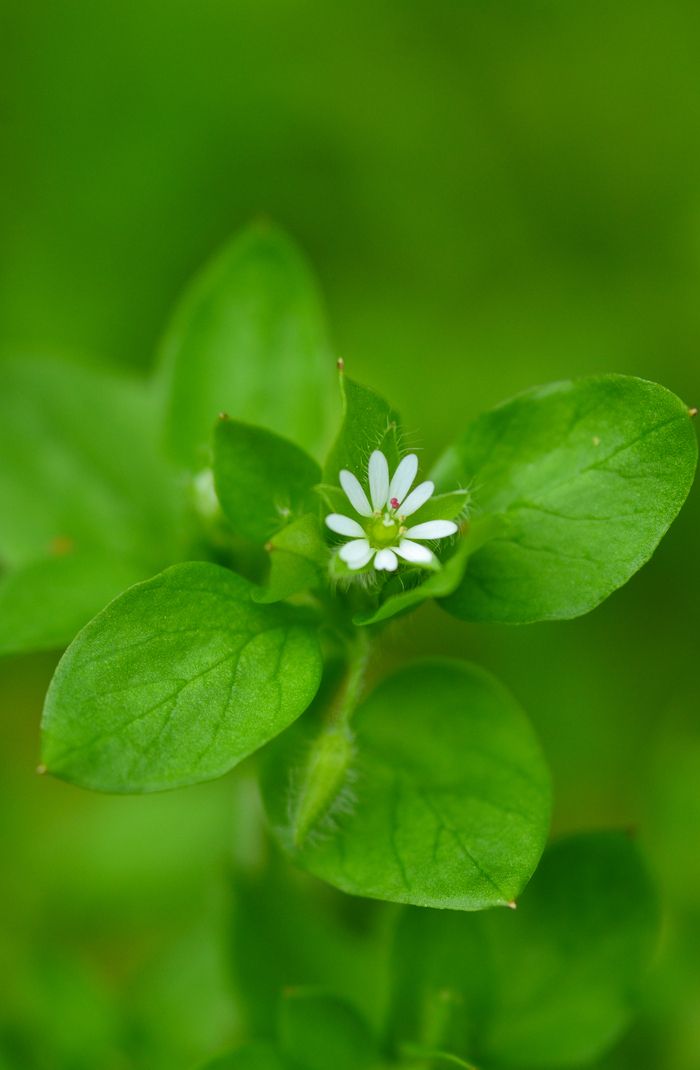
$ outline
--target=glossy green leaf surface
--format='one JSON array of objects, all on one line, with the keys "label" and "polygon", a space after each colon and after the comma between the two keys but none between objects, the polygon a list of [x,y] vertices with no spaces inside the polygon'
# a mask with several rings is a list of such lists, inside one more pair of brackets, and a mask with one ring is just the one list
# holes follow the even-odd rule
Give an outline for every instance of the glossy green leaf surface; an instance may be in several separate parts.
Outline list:
[{"label": "glossy green leaf surface", "polygon": [[592,609],[626,581],[647,561],[683,504],[692,483],[697,457],[697,442],[686,405],[664,387],[637,378],[611,375],[554,384],[527,392],[477,419],[438,463],[433,476],[441,489],[449,490],[455,483],[472,487],[475,515],[502,515],[507,525],[502,534],[475,554],[459,588],[444,603],[446,610],[463,619],[519,623],[575,617]]},{"label": "glossy green leaf surface", "polygon": [[124,593],[96,617],[76,638],[60,662],[47,696],[42,725],[42,760],[51,773],[87,787],[116,792],[154,791],[202,781],[222,774],[285,728],[309,705],[319,684],[320,654],[315,632],[286,608],[255,606],[250,597],[251,585],[236,574],[213,564],[191,563],[175,566]]},{"label": "glossy green leaf surface", "polygon": [[241,420],[268,428],[316,454],[326,448],[338,416],[333,363],[329,350],[319,296],[314,279],[301,253],[284,233],[266,223],[251,226],[230,242],[193,281],[181,300],[162,342],[161,387],[166,407],[166,435],[172,453],[181,464],[197,469],[206,463],[211,429],[220,411]]},{"label": "glossy green leaf surface", "polygon": [[[471,910],[507,904],[519,894],[535,869],[544,846],[549,822],[550,798],[549,776],[536,738],[519,705],[495,679],[475,666],[445,659],[419,662],[382,682],[357,710],[351,722],[354,735],[354,757],[338,785],[334,767],[326,771],[334,793],[323,811],[318,805],[316,824],[301,841],[293,825],[296,799],[303,798],[306,777],[314,775],[316,796],[320,796],[322,771],[309,757],[310,739],[300,739],[305,723],[279,741],[270,762],[265,790],[267,808],[279,839],[297,863],[345,892],[424,906]],[[314,747],[323,748],[323,736]]]},{"label": "glossy green leaf surface", "polygon": [[316,500],[311,490],[320,478],[320,469],[316,462],[297,446],[272,432],[229,419],[221,419],[217,424],[214,437],[214,476],[216,491],[223,510],[235,531],[254,541],[264,542]]},{"label": "glossy green leaf surface", "polygon": [[444,912],[406,911],[396,932],[393,1025],[397,1046],[410,1040],[419,1045],[439,1047],[476,1064],[481,1069],[535,1070],[586,1065],[598,1057],[618,1038],[634,1011],[639,987],[655,941],[658,922],[654,892],[638,850],[632,840],[623,833],[605,832],[574,835],[550,847],[515,911],[467,916]]}]

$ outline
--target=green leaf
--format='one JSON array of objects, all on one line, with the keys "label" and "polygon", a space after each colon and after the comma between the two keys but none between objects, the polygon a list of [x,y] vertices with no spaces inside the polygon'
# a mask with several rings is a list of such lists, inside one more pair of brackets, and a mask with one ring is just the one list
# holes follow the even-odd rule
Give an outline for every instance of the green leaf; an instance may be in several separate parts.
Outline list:
[{"label": "green leaf", "polygon": [[[356,711],[351,724],[355,734],[354,757],[315,825],[300,843],[294,824],[296,801],[304,796],[306,776],[320,777],[318,763],[310,760],[310,736],[317,728],[308,717],[272,749],[264,787],[266,803],[276,835],[297,864],[348,893],[418,905],[468,910],[508,904],[520,893],[536,866],[544,846],[549,821],[550,791],[547,770],[533,731],[517,703],[500,684],[482,670],[460,662],[433,660],[417,663],[383,682]],[[322,749],[323,739],[314,742],[315,753]],[[326,731],[336,731],[331,719]]]},{"label": "green leaf", "polygon": [[121,563],[130,562],[140,566],[140,574],[152,572],[178,557],[178,511],[173,474],[159,455],[153,410],[143,383],[109,371],[51,359],[25,359],[0,361],[0,560],[8,566],[26,566],[49,556],[57,548],[68,547],[79,554],[103,551]]},{"label": "green leaf", "polygon": [[166,409],[166,434],[173,455],[185,466],[198,468],[206,464],[211,428],[219,412],[273,430],[317,455],[325,449],[337,417],[334,375],[317,287],[303,256],[285,234],[268,224],[255,224],[236,237],[194,280],[178,306],[163,341],[161,383]]},{"label": "green leaf", "polygon": [[[237,1002],[253,1035],[268,1036],[277,1025],[280,992],[291,987],[314,985],[328,987],[336,996],[348,1000],[377,1025],[384,1022],[382,1004],[386,991],[388,933],[384,913],[374,911],[368,916],[363,910],[361,929],[357,926],[359,901],[352,904],[345,897],[329,893],[328,887],[296,869],[272,846],[262,860],[256,855],[254,865],[236,871],[233,881],[232,962]],[[243,797],[236,808],[244,828],[250,825],[250,813]],[[253,801],[257,802],[257,790],[251,785]]]},{"label": "green leaf", "polygon": [[495,1066],[514,1070],[585,1065],[597,1058],[620,1036],[634,1011],[643,973],[649,961],[658,925],[654,891],[635,845],[625,834],[605,832],[573,836],[550,847],[516,911],[483,913],[477,917],[411,910],[405,912],[396,934],[394,969],[396,981],[392,1029],[398,1048],[409,1042],[446,1049],[481,1067]]},{"label": "green leaf", "polygon": [[[340,381],[343,406],[343,417],[340,432],[324,465],[324,483],[337,487],[339,474],[342,469],[350,470],[366,488],[367,482],[367,467],[370,454],[377,449],[382,450],[387,458],[391,474],[399,462],[399,417],[384,399],[372,391],[341,374]],[[343,496],[345,503],[344,513],[348,508],[347,499]]]},{"label": "green leaf", "polygon": [[142,569],[101,552],[72,553],[68,552],[24,565],[6,574],[0,581],[0,654],[57,649],[66,646],[82,627],[101,609],[122,591],[144,577]]},{"label": "green leaf", "polygon": [[318,517],[310,512],[280,531],[269,541],[270,570],[265,587],[254,590],[252,596],[255,601],[262,603],[276,602],[319,584],[322,570],[327,565],[329,554]]},{"label": "green leaf", "polygon": [[289,1063],[282,1059],[274,1046],[266,1042],[253,1042],[233,1052],[222,1055],[202,1065],[199,1070],[293,1070]]},{"label": "green leaf", "polygon": [[320,469],[316,462],[297,446],[272,432],[225,418],[218,421],[214,438],[214,475],[216,491],[223,510],[237,533],[257,542],[264,542],[316,501],[312,491],[320,476]]},{"label": "green leaf", "polygon": [[77,637],[60,662],[47,696],[42,726],[42,761],[51,773],[86,787],[115,792],[154,791],[194,783],[221,775],[287,727],[311,703],[320,679],[320,654],[315,633],[287,608],[255,606],[250,597],[251,585],[236,574],[210,563],[188,563],[174,566],[150,580],[131,588],[100,613]]},{"label": "green leaf", "polygon": [[334,997],[314,989],[289,989],[284,995],[281,1006],[279,1028],[280,1049],[293,1065],[302,1070],[376,1070],[379,1058],[378,1047],[366,1023],[352,1006]]},{"label": "green leaf", "polygon": [[460,586],[443,606],[461,619],[518,623],[575,617],[592,609],[626,581],[646,562],[682,506],[691,485],[697,458],[697,444],[686,406],[674,395],[659,385],[631,377],[612,375],[555,384],[525,393],[475,421],[438,463],[434,476],[439,486],[472,485],[475,512],[480,515],[502,515],[509,527],[474,556]]}]

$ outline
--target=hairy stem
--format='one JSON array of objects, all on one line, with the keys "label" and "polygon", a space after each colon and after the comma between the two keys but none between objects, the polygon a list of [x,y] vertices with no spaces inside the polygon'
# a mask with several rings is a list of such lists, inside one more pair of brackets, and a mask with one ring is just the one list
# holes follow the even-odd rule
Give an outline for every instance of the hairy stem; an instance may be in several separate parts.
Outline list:
[{"label": "hairy stem", "polygon": [[293,827],[294,841],[297,847],[302,847],[310,831],[326,818],[344,787],[355,756],[354,738],[350,726],[350,720],[362,691],[370,653],[370,636],[360,630],[347,644],[347,661],[344,674],[326,713],[321,731],[314,740],[308,754],[294,809]]},{"label": "hairy stem", "polygon": [[370,636],[367,629],[359,628],[351,640],[347,640],[346,647],[348,652],[347,667],[341,682],[327,714],[326,723],[328,727],[338,727],[348,725],[362,692],[371,652]]}]

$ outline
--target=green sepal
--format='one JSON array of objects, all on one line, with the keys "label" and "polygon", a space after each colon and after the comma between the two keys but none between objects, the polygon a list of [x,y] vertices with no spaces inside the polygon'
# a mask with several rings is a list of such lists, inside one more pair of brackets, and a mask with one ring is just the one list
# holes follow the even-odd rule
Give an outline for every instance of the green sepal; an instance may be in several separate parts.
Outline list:
[{"label": "green sepal", "polygon": [[398,415],[383,398],[368,388],[353,381],[341,373],[340,381],[343,415],[339,434],[325,462],[323,473],[324,483],[337,486],[340,471],[346,469],[354,474],[367,490],[367,467],[370,455],[375,450],[381,450],[387,458],[390,474],[394,471],[400,460],[399,432],[400,422]]},{"label": "green sepal", "polygon": [[329,558],[329,551],[316,513],[308,513],[283,529],[270,539],[267,546],[270,562],[270,569],[265,587],[253,589],[252,596],[255,601],[261,603],[276,602],[321,584]]},{"label": "green sepal", "polygon": [[464,515],[471,500],[471,493],[467,490],[455,490],[444,494],[434,495],[419,509],[406,520],[407,525],[410,526],[438,519],[453,520]]}]

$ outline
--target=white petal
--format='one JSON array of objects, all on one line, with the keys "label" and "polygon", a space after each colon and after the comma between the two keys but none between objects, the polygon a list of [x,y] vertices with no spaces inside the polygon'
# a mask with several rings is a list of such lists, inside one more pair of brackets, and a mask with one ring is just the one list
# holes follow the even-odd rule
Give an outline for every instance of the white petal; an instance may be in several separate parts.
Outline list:
[{"label": "white petal", "polygon": [[407,529],[405,534],[411,538],[432,540],[447,537],[454,534],[458,529],[458,525],[451,521],[443,520],[435,520],[419,524]]},{"label": "white petal", "polygon": [[347,543],[340,548],[339,555],[345,562],[349,564],[353,561],[366,555],[371,548],[367,539],[358,539]]},{"label": "white petal", "polygon": [[389,501],[395,498],[401,503],[406,496],[416,476],[418,468],[418,457],[414,454],[409,454],[401,460],[391,480],[388,493],[388,497]]},{"label": "white petal", "polygon": [[398,565],[398,561],[396,555],[391,549],[386,548],[378,551],[375,558],[374,565],[377,570],[395,571]]},{"label": "white petal", "polygon": [[339,479],[341,486],[354,509],[362,516],[372,516],[372,510],[369,501],[356,476],[347,470],[342,470],[339,474]]},{"label": "white petal", "polygon": [[384,454],[376,449],[370,456],[368,468],[370,496],[374,510],[382,509],[388,500],[389,482],[388,462]]},{"label": "white petal", "polygon": [[408,496],[403,503],[400,511],[401,515],[406,516],[410,515],[418,510],[432,495],[435,489],[433,481],[425,481],[417,486]]},{"label": "white petal", "polygon": [[330,530],[341,535],[363,538],[365,533],[361,525],[353,519],[340,514],[331,514],[325,517],[325,523]]},{"label": "white petal", "polygon": [[358,570],[366,566],[372,559],[376,552],[367,540],[357,540],[340,548],[339,555],[345,562],[350,570]]},{"label": "white petal", "polygon": [[433,561],[434,556],[428,548],[404,538],[395,549],[396,553],[405,560],[413,563],[422,564],[428,564]]},{"label": "white petal", "polygon": [[365,567],[371,560],[375,553],[373,548],[369,547],[365,555],[364,556],[353,560],[349,562],[346,562],[350,570],[358,570]]}]

